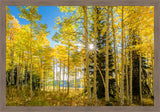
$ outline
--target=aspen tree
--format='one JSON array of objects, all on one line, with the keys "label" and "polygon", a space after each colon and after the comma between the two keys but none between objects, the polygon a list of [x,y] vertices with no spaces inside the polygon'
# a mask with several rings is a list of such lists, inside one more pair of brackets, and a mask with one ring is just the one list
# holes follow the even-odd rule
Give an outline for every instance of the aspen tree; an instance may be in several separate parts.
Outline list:
[{"label": "aspen tree", "polygon": [[107,14],[107,25],[106,38],[106,53],[105,66],[106,70],[105,71],[105,101],[108,102],[109,102],[109,70],[108,59],[109,53],[108,55],[109,51],[108,53],[109,47],[109,11],[110,13],[109,8],[110,8],[108,5]]},{"label": "aspen tree", "polygon": [[96,53],[97,45],[96,46],[97,42],[96,44],[97,38],[97,6],[95,6],[94,9],[94,17],[95,15],[94,20],[94,37],[95,35],[94,40],[94,84],[93,88],[94,86],[93,90],[94,88],[93,92],[94,91],[93,93],[94,97],[93,95],[94,99],[95,103],[97,99],[96,86],[96,76],[97,78],[96,74],[97,70],[96,66],[97,62],[97,51]]},{"label": "aspen tree", "polygon": [[21,7],[19,6],[17,7],[20,12],[21,12],[20,17],[25,19],[29,21],[30,21],[31,28],[31,32],[30,35],[31,33],[30,38],[30,62],[31,60],[30,69],[30,89],[31,101],[32,99],[33,94],[32,85],[32,48],[33,34],[33,25],[37,22],[35,21],[39,21],[41,19],[41,15],[40,15],[36,12],[38,11],[37,8],[39,7],[35,6],[33,6]]},{"label": "aspen tree", "polygon": [[122,66],[121,69],[121,79],[120,92],[120,104],[123,105],[124,103],[124,35],[123,37],[124,29],[123,16],[123,5],[122,7],[122,23],[121,21],[122,27],[122,33],[121,31],[122,35],[122,44],[121,42],[122,46],[122,49],[121,50],[122,56],[121,61],[122,59],[121,63],[122,61],[121,66]]},{"label": "aspen tree", "polygon": [[64,90],[64,82],[65,70],[65,62],[63,65],[63,92]]},{"label": "aspen tree", "polygon": [[112,33],[114,40],[114,64],[115,72],[115,76],[116,80],[115,78],[116,82],[116,99],[118,103],[119,101],[119,94],[118,81],[117,67],[117,61],[116,48],[116,39],[115,32],[114,19],[113,15],[114,11],[113,10],[113,6],[111,7],[111,11],[112,25]]},{"label": "aspen tree", "polygon": [[129,38],[131,38],[130,41],[130,46],[131,44],[130,49],[130,103],[129,103],[131,106],[132,102],[132,37]]},{"label": "aspen tree", "polygon": [[82,8],[83,8],[84,19],[83,26],[84,24],[84,29],[85,35],[84,33],[85,41],[85,56],[86,60],[85,64],[86,68],[86,74],[87,82],[86,80],[87,84],[87,89],[88,101],[92,100],[90,98],[90,93],[91,95],[90,90],[90,86],[89,71],[89,60],[88,45],[88,35],[87,20],[87,6],[83,6]]},{"label": "aspen tree", "polygon": [[141,72],[141,68],[142,70],[141,65],[142,67],[141,60],[141,52],[140,50],[139,63],[139,87],[140,91],[139,89],[140,93],[139,92],[140,96],[140,103],[142,106],[142,88],[141,75],[142,77]]},{"label": "aspen tree", "polygon": [[60,59],[60,68],[59,81],[59,90],[60,92],[61,80],[61,69],[62,71],[61,67],[62,68],[61,64],[62,64]]}]

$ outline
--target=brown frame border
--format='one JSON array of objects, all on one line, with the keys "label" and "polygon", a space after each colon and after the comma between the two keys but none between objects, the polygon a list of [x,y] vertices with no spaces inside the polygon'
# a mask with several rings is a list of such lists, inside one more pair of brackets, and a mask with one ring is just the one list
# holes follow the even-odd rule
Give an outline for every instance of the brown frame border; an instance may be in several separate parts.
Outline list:
[{"label": "brown frame border", "polygon": [[[7,112],[11,111],[16,112],[21,111],[25,112],[32,111],[34,112],[39,111],[41,112],[46,111],[50,112],[55,111],[55,112],[59,111],[62,112],[81,111],[85,112],[94,111],[120,112],[159,112],[160,110],[160,87],[159,89],[160,81],[159,71],[160,65],[160,49],[159,51],[160,45],[160,32],[159,28],[160,22],[160,0],[0,0],[0,112]],[[154,22],[155,20],[154,27],[154,32],[155,40],[154,44],[155,62],[155,67],[154,71],[155,75],[154,80],[154,89],[155,93],[154,106],[96,106],[89,107],[81,106],[76,107],[70,106],[66,106],[68,107],[62,106],[58,107],[48,106],[6,106],[5,102],[6,98],[5,99],[6,89],[6,81],[5,76],[6,62],[5,64],[6,56],[6,40],[5,36],[6,20],[5,6],[15,6],[17,5],[28,5],[49,6],[60,6],[58,5],[70,6],[79,5],[77,6],[88,5],[98,5],[105,6],[103,5],[110,6],[138,6],[154,6]]]}]

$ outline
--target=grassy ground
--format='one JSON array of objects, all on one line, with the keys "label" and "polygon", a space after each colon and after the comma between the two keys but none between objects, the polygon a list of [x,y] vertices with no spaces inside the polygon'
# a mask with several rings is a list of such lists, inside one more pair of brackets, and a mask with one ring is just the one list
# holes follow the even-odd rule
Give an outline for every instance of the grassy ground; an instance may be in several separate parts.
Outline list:
[{"label": "grassy ground", "polygon": [[55,90],[54,92],[52,91],[44,91],[46,92],[40,91],[34,91],[33,94],[32,101],[31,98],[28,96],[30,96],[29,91],[27,91],[24,89],[16,90],[18,89],[11,89],[7,92],[6,101],[6,105],[9,106],[86,106],[90,104],[88,103],[86,95],[82,92],[81,88],[80,90],[76,90],[76,93],[74,89],[71,89],[69,95],[67,95],[67,91],[66,91],[60,90],[62,91]]},{"label": "grassy ground", "polygon": [[[35,91],[34,90],[32,100],[30,97],[29,90],[27,90],[23,88],[19,88],[19,90],[12,88],[7,88],[6,103],[7,106],[89,106],[90,102],[88,101],[87,96],[83,91],[82,89],[79,89],[75,91],[75,89],[73,88],[70,89],[70,93],[68,95],[66,90],[62,91],[64,90],[57,91],[59,90],[57,89],[56,88],[54,92],[50,90],[44,92],[42,91]],[[143,106],[149,106],[153,105],[153,100],[150,98],[143,98]],[[97,105],[100,106],[105,106],[106,104],[104,98],[97,100]],[[109,99],[114,103],[107,104],[110,105],[117,105],[113,98]],[[133,102],[132,106],[138,106],[140,105],[136,102]]]}]

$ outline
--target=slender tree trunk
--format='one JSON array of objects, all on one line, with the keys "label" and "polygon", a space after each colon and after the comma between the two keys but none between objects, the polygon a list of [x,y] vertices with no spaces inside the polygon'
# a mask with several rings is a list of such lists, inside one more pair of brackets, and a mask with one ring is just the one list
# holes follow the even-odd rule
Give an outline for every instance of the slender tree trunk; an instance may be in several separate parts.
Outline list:
[{"label": "slender tree trunk", "polygon": [[26,70],[25,77],[26,75],[25,80],[25,81],[26,91],[28,87],[27,88],[28,82],[27,78],[28,76],[28,60],[27,58],[26,66]]},{"label": "slender tree trunk", "polygon": [[129,105],[129,87],[128,74],[128,59],[127,55],[128,56],[126,51],[126,95],[127,105]]},{"label": "slender tree trunk", "polygon": [[154,97],[154,56],[151,52],[151,56],[152,68],[152,94]]},{"label": "slender tree trunk", "polygon": [[69,38],[68,41],[68,72],[67,85],[67,94],[69,94],[69,78],[70,66],[69,68],[70,64],[69,56],[70,54],[70,47]]},{"label": "slender tree trunk", "polygon": [[[151,88],[151,78],[150,69],[148,69],[148,80],[149,90],[152,91]],[[150,58],[149,53],[148,51],[147,58],[148,56],[147,63],[148,67],[150,66],[150,62],[149,64],[150,59],[148,58]],[[151,96],[151,91],[150,94]],[[149,98],[149,95],[148,96]]]},{"label": "slender tree trunk", "polygon": [[49,89],[49,80],[48,82],[49,78],[49,70],[48,68],[47,80],[47,89]]},{"label": "slender tree trunk", "polygon": [[139,92],[140,96],[140,103],[142,106],[142,89],[141,76],[141,64],[142,66],[141,61],[141,54],[140,52],[139,61],[139,87],[140,91],[139,89],[140,93]]},{"label": "slender tree trunk", "polygon": [[58,75],[57,71],[58,67],[57,63],[58,61],[56,59],[56,77],[57,83],[56,88],[58,92]]},{"label": "slender tree trunk", "polygon": [[63,68],[63,92],[64,90],[64,82],[65,70],[65,63],[62,65],[64,65]]},{"label": "slender tree trunk", "polygon": [[87,88],[88,98],[88,102],[89,100],[91,104],[91,100],[90,95],[91,94],[90,90],[90,86],[89,73],[89,59],[88,46],[88,33],[87,20],[87,6],[83,6],[84,20],[84,24],[83,22],[84,28],[85,35],[84,33],[85,39],[85,55],[86,61],[85,66],[86,64],[86,70],[87,84]]},{"label": "slender tree trunk", "polygon": [[[146,80],[148,87],[149,85],[149,69],[147,69],[147,76]],[[149,62],[148,64],[149,60],[148,53],[147,51],[147,58],[146,56],[147,60],[147,66],[149,66]],[[150,87],[149,88],[150,90]],[[148,94],[148,96],[149,96],[149,95]]]},{"label": "slender tree trunk", "polygon": [[[85,91],[87,86],[86,85],[86,73],[87,72],[83,71],[83,81],[84,85],[84,89]],[[85,70],[85,62],[83,62],[83,65],[82,65]]]},{"label": "slender tree trunk", "polygon": [[40,64],[41,68],[40,66],[41,71],[40,78],[41,78],[40,83],[40,87],[42,90],[43,78],[43,67],[42,63],[42,59],[41,57],[40,62],[41,66]]},{"label": "slender tree trunk", "polygon": [[96,89],[96,76],[97,78],[96,74],[97,70],[96,66],[97,62],[97,54],[96,50],[97,46],[97,41],[96,43],[97,39],[97,6],[95,6],[94,11],[95,18],[94,21],[94,37],[95,35],[94,42],[94,87],[93,85],[94,89],[93,87],[94,91],[94,95],[93,93],[94,96],[93,96],[95,104],[96,106],[97,104],[97,96],[96,92],[97,94]]},{"label": "slender tree trunk", "polygon": [[[85,82],[85,72],[83,72],[84,74],[83,80],[84,86],[84,92],[85,90],[86,85]],[[83,103],[85,103],[85,98],[84,100],[85,95],[83,93],[83,100],[84,98]]]},{"label": "slender tree trunk", "polygon": [[11,64],[12,68],[11,73],[11,85],[13,85],[15,81],[14,80],[14,45],[13,40],[14,42],[13,37],[13,36],[10,37],[11,43],[10,44],[12,45],[11,54]]},{"label": "slender tree trunk", "polygon": [[[22,74],[23,74],[23,58],[22,49],[22,45],[20,41],[20,52],[19,57],[18,68],[18,72],[19,76]],[[18,77],[18,84],[19,86],[19,83],[21,88],[20,88],[22,91],[22,78],[23,77]],[[19,89],[19,87],[18,85],[18,89]],[[20,62],[21,60],[21,64]],[[21,73],[21,71],[22,71],[22,72]],[[22,95],[22,94],[21,93],[21,95]]]},{"label": "slender tree trunk", "polygon": [[[84,78],[83,76],[84,88],[84,92],[86,89],[86,76],[85,78],[86,74],[84,70],[83,73]],[[84,107],[86,103],[85,94],[83,94],[83,101]],[[84,66],[83,68],[85,68]],[[85,65],[85,62],[84,63]]]},{"label": "slender tree trunk", "polygon": [[122,72],[121,77],[121,84],[120,88],[121,86],[120,91],[120,104],[123,105],[124,103],[124,43],[123,38],[124,40],[123,33],[123,26],[124,28],[123,24],[124,26],[123,19],[123,5],[122,8],[122,23],[121,21],[122,25],[122,51],[121,49],[122,54],[122,58],[121,61],[122,59],[121,63],[122,61],[121,66],[122,66],[121,69],[121,74]]},{"label": "slender tree trunk", "polygon": [[[125,36],[125,65],[126,63],[125,68],[126,72],[125,70],[126,78],[126,100],[128,106],[129,104],[129,88],[128,75],[128,59],[127,46],[127,41]],[[124,29],[124,31],[125,31],[125,30]]]},{"label": "slender tree trunk", "polygon": [[19,88],[19,64],[17,64],[17,77],[16,81],[17,79],[16,83],[18,90]]},{"label": "slender tree trunk", "polygon": [[109,53],[108,55],[109,51],[108,53],[109,47],[109,11],[110,13],[109,9],[109,5],[108,7],[107,16],[108,14],[107,19],[107,25],[106,38],[106,53],[105,66],[106,69],[105,74],[105,85],[106,83],[105,88],[105,101],[108,102],[109,102],[109,70],[108,59]]},{"label": "slender tree trunk", "polygon": [[46,76],[45,72],[46,74],[45,69],[44,67],[44,71],[43,75],[44,73],[43,82],[43,91],[45,91],[46,81],[45,74]]},{"label": "slender tree trunk", "polygon": [[17,89],[19,90],[19,86],[20,78],[19,79],[20,73],[20,56],[18,56],[18,60],[17,69],[17,80],[16,78],[17,82],[16,80]]},{"label": "slender tree trunk", "polygon": [[153,95],[153,62],[152,55],[152,51],[149,53],[151,53],[150,56],[151,67],[152,67],[150,71],[151,71],[150,74],[150,78],[151,90],[151,95]]},{"label": "slender tree trunk", "polygon": [[14,80],[14,65],[13,56],[12,59],[12,63],[11,61],[12,65],[11,76],[11,85],[13,85],[15,81]]},{"label": "slender tree trunk", "polygon": [[[128,49],[127,42],[128,44],[127,37],[125,35],[125,26],[124,27],[124,31],[125,45],[125,68],[126,82],[126,102],[128,106],[129,104],[129,83],[128,76],[129,78],[128,73],[128,56],[127,47]],[[125,22],[123,23],[125,24]]]},{"label": "slender tree trunk", "polygon": [[[32,99],[33,94],[32,87],[32,24],[33,24],[31,19],[31,34],[30,47],[30,57],[31,61],[30,68],[30,89],[31,101]],[[32,18],[32,17],[31,16],[31,18]]]},{"label": "slender tree trunk", "polygon": [[53,56],[53,92],[54,90],[55,77],[55,65],[54,67],[55,63],[54,60],[55,62],[55,58]]},{"label": "slender tree trunk", "polygon": [[[22,69],[23,79],[22,78],[21,85],[23,85],[23,79],[25,78],[25,75],[24,74],[25,74],[24,51],[22,50],[22,58],[21,59],[22,60],[21,69]],[[23,46],[20,46],[23,47]],[[21,44],[22,45],[22,44]]]},{"label": "slender tree trunk", "polygon": [[14,62],[12,62],[12,66],[11,77],[11,85],[14,85],[15,80],[14,79]]},{"label": "slender tree trunk", "polygon": [[60,92],[61,80],[61,59],[60,62],[60,68],[59,81],[59,90]]},{"label": "slender tree trunk", "polygon": [[77,71],[75,66],[75,92],[77,89]]},{"label": "slender tree trunk", "polygon": [[114,64],[115,72],[115,76],[116,80],[115,78],[116,82],[116,96],[117,104],[119,101],[119,93],[118,84],[118,80],[117,67],[117,63],[116,59],[117,61],[116,52],[116,41],[115,32],[114,25],[114,21],[113,12],[114,14],[113,9],[113,5],[111,9],[112,11],[111,10],[112,14],[111,12],[112,24],[112,32],[114,40]]},{"label": "slender tree trunk", "polygon": [[104,87],[104,89],[106,85],[105,82],[103,75],[99,67],[98,68],[98,64],[97,67],[102,79]]},{"label": "slender tree trunk", "polygon": [[131,106],[132,102],[132,36],[131,38],[131,44],[130,48],[131,46],[130,51],[130,102],[129,102]]}]

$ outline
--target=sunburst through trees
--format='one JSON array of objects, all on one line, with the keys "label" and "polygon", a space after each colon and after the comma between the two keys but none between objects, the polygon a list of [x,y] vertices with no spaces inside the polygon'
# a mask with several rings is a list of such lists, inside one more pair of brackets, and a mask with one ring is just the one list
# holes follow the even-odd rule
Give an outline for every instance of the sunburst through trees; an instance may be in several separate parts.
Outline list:
[{"label": "sunburst through trees", "polygon": [[[57,6],[38,6],[8,6],[6,9],[6,106],[13,106],[15,105],[20,106],[108,106],[115,105],[129,106],[142,105],[140,106],[154,105],[154,6]],[[53,8],[56,13],[50,13],[52,8]],[[53,23],[52,29],[49,25]],[[51,18],[53,14],[55,17]]]}]

